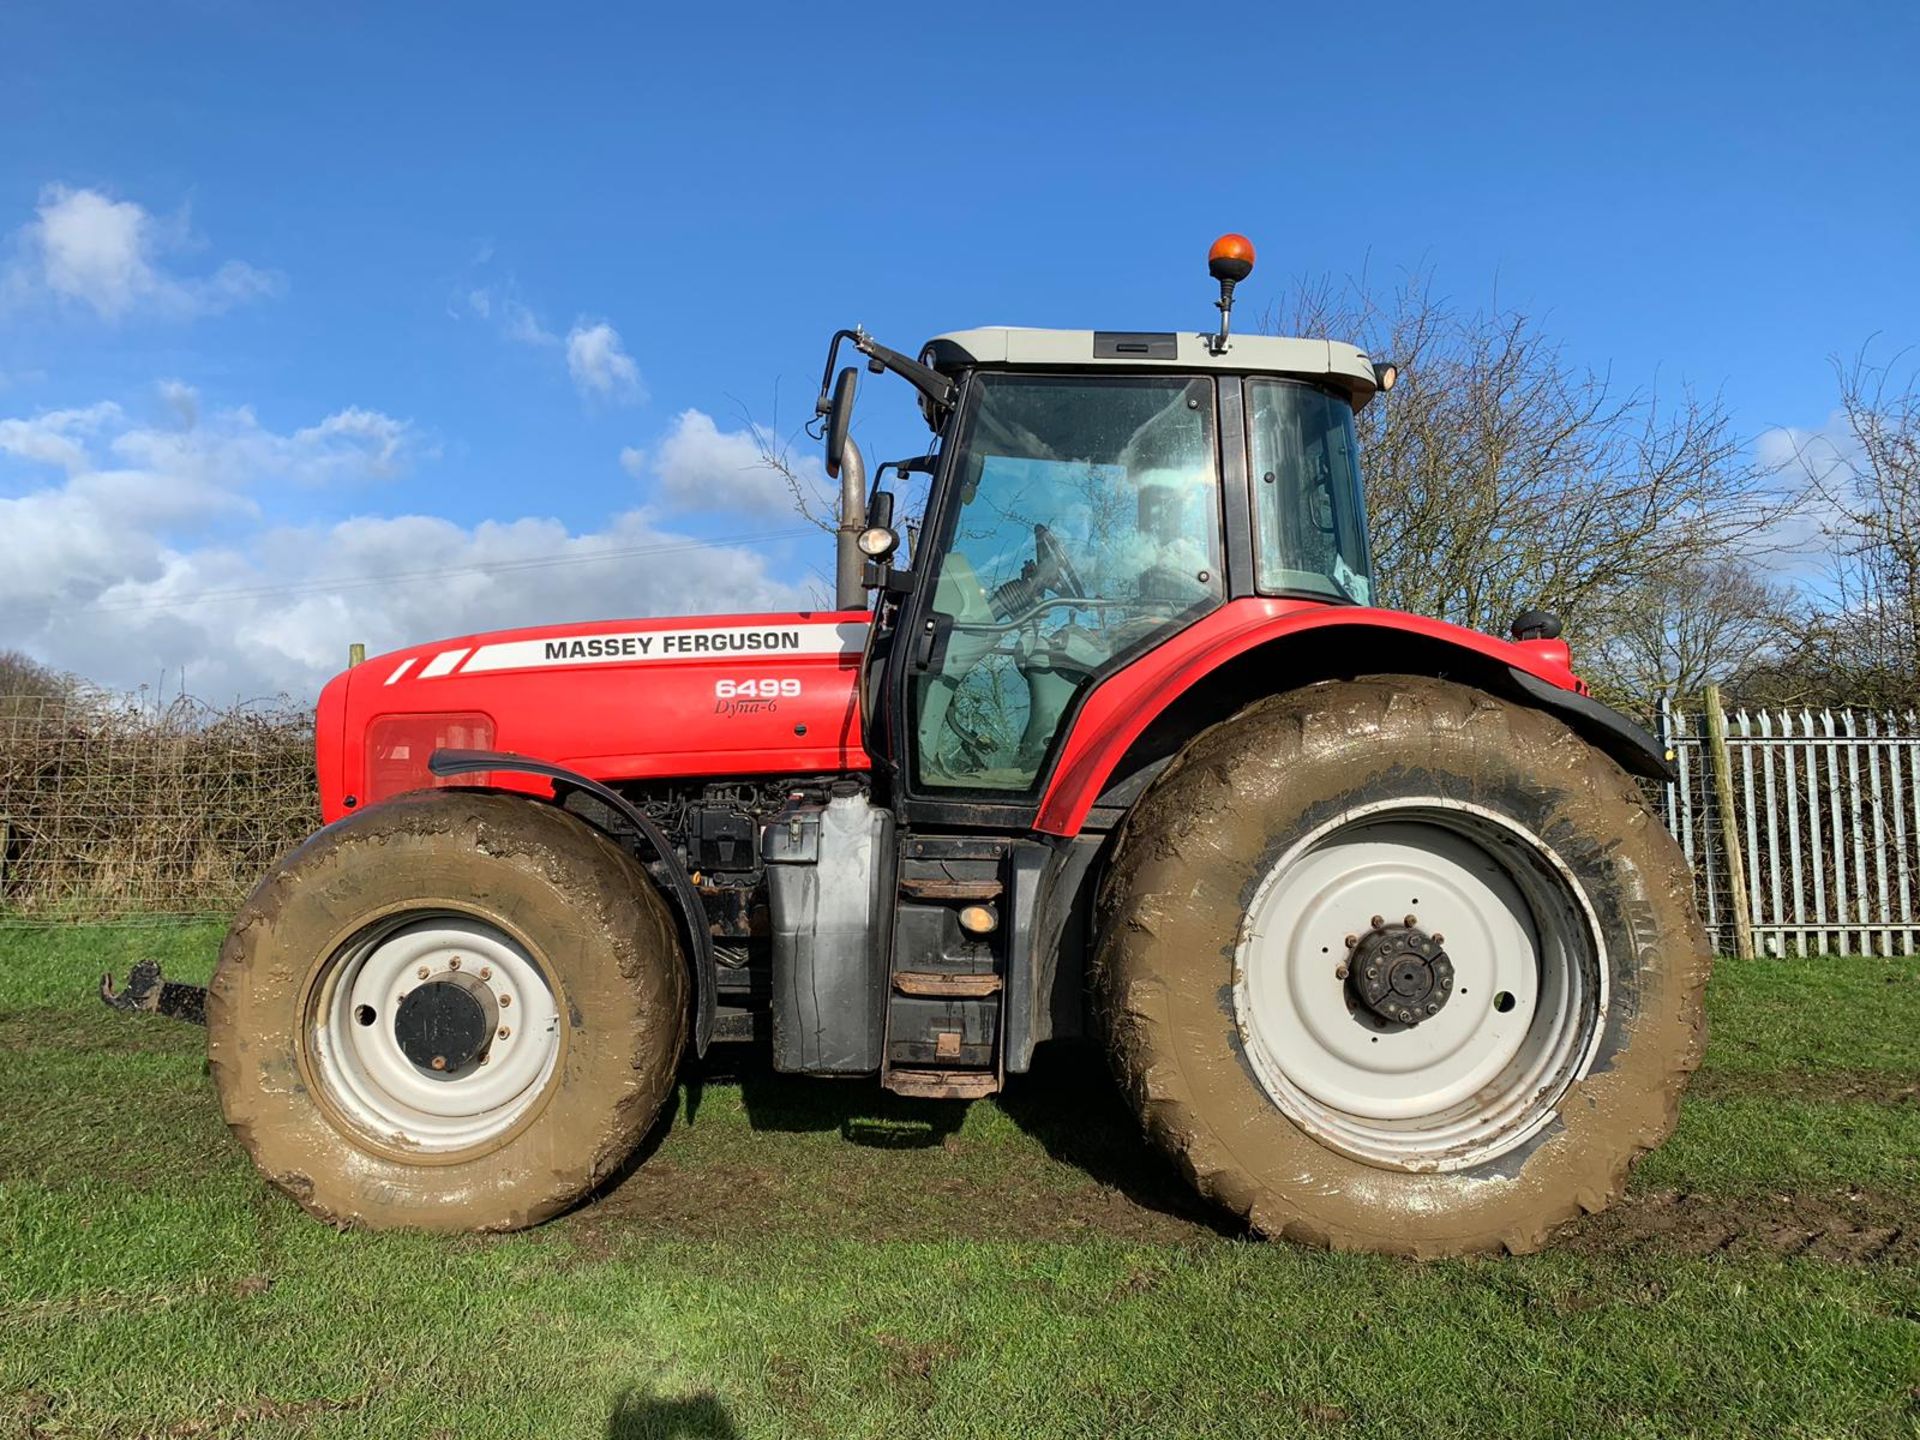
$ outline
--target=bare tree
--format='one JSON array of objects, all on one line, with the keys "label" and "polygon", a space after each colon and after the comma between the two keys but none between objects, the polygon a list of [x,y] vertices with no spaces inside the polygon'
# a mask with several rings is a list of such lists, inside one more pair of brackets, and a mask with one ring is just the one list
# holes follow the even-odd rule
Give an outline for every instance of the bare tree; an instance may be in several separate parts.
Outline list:
[{"label": "bare tree", "polygon": [[1781,659],[1781,646],[1798,630],[1791,597],[1785,586],[1743,561],[1718,559],[1687,561],[1647,578],[1619,593],[1593,643],[1582,647],[1583,668],[1598,691],[1618,704],[1646,715],[1663,692],[1682,706],[1693,706],[1708,683],[1730,684],[1736,677]]},{"label": "bare tree", "polygon": [[1797,447],[1792,463],[1821,503],[1830,575],[1789,656],[1772,678],[1777,688],[1796,691],[1808,703],[1849,703],[1906,708],[1920,705],[1920,371],[1906,365],[1907,351],[1882,364],[1871,360],[1871,341],[1849,362],[1833,360],[1840,396],[1840,435],[1814,437]]},{"label": "bare tree", "polygon": [[1668,400],[1574,365],[1527,314],[1513,309],[1466,309],[1435,294],[1427,278],[1415,276],[1387,294],[1358,282],[1302,284],[1266,320],[1269,331],[1350,339],[1401,365],[1400,383],[1359,416],[1378,592],[1383,602],[1500,634],[1517,611],[1535,604],[1558,611],[1575,641],[1610,640],[1629,597],[1758,543],[1784,508],[1766,473],[1748,461],[1721,401],[1685,391]]}]

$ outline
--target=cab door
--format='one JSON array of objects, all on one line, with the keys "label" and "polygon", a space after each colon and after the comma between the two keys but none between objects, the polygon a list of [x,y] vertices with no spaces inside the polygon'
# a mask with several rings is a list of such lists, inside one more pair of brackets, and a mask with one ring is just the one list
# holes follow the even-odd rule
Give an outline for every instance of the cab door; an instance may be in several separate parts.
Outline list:
[{"label": "cab door", "polygon": [[891,740],[907,797],[963,808],[978,819],[1030,816],[1078,700],[1099,680],[1222,603],[1227,592],[1223,564],[1220,423],[1214,378],[1171,373],[1050,375],[981,372],[970,381],[931,515],[935,526],[912,601],[904,608]]}]

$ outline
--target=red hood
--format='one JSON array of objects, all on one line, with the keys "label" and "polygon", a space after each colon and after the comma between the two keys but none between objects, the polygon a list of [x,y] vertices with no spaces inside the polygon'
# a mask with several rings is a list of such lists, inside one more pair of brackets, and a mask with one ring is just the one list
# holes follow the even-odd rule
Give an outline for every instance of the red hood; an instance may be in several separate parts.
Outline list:
[{"label": "red hood", "polygon": [[332,680],[321,696],[316,726],[323,813],[330,820],[367,801],[372,747],[391,754],[394,725],[379,726],[384,716],[458,716],[456,745],[475,730],[472,717],[484,717],[492,732],[486,747],[530,755],[608,782],[639,777],[793,775],[868,769],[869,760],[861,746],[856,679],[870,615],[859,611],[610,621],[498,631],[397,650],[366,661]]}]

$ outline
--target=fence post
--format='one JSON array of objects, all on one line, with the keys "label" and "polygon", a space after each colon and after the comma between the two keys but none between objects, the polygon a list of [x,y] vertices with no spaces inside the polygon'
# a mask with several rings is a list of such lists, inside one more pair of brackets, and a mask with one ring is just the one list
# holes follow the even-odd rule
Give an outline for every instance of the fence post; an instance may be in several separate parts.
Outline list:
[{"label": "fence post", "polygon": [[1727,723],[1718,685],[1708,685],[1705,690],[1707,729],[1721,834],[1726,856],[1736,956],[1746,961],[1754,957],[1753,935],[1741,834],[1733,803],[1732,771],[1727,740]]},{"label": "fence post", "polygon": [[349,667],[356,666],[364,662],[366,655],[365,644],[360,642],[351,642],[349,649]]}]

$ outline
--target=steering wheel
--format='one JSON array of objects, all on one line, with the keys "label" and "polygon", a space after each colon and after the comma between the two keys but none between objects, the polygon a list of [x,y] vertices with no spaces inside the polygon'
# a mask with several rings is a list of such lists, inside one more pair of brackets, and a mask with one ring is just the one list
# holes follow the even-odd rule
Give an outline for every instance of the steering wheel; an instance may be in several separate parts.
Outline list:
[{"label": "steering wheel", "polygon": [[1034,528],[1036,568],[1034,579],[1037,591],[1052,590],[1056,595],[1086,598],[1086,587],[1063,549],[1045,524],[1036,524]]}]

